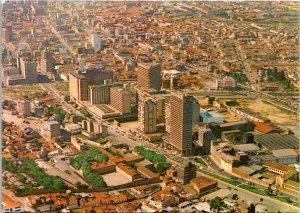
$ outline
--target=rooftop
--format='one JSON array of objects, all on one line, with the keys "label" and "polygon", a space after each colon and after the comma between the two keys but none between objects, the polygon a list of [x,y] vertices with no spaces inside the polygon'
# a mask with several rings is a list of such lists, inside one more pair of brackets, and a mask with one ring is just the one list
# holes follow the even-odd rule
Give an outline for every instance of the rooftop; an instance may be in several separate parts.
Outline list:
[{"label": "rooftop", "polygon": [[297,154],[294,149],[281,149],[279,150],[272,150],[273,155],[276,157],[283,157],[292,156],[297,157]]},{"label": "rooftop", "polygon": [[278,133],[272,133],[268,134],[256,135],[254,138],[255,143],[260,143],[262,146],[272,150],[275,149],[275,150],[284,149],[294,149],[299,147],[299,142],[297,138],[293,135],[282,135]]}]

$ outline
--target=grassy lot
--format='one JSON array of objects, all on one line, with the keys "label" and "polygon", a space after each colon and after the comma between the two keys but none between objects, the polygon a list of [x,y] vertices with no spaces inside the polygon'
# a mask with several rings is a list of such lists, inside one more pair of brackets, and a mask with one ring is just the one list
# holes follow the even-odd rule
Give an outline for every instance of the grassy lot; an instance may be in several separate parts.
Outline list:
[{"label": "grassy lot", "polygon": [[93,141],[97,143],[103,144],[107,143],[107,140],[99,137],[100,138],[98,138],[94,140]]},{"label": "grassy lot", "polygon": [[61,82],[57,83],[53,83],[52,86],[57,90],[60,95],[69,95],[69,84],[66,82]]},{"label": "grassy lot", "polygon": [[196,161],[196,162],[201,164],[202,165],[206,166],[207,165],[202,158],[198,157]]},{"label": "grassy lot", "polygon": [[13,87],[9,87],[3,88],[3,95],[6,96],[13,98],[15,100],[19,99],[23,99],[25,97],[32,99],[39,98],[47,96],[47,92],[43,91],[43,90],[38,84],[34,84],[32,85],[25,85]]},{"label": "grassy lot", "polygon": [[240,184],[240,182],[226,178],[223,177],[207,171],[200,169],[201,172],[205,174],[215,178],[223,181],[233,185],[236,186]]}]

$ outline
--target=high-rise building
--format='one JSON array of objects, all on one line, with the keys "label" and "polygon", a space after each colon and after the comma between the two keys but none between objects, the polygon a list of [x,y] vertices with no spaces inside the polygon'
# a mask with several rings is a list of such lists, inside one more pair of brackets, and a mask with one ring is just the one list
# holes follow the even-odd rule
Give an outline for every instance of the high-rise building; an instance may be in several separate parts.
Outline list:
[{"label": "high-rise building", "polygon": [[44,122],[42,130],[42,134],[50,138],[52,138],[60,136],[60,124],[56,121],[47,121],[45,122]]},{"label": "high-rise building", "polygon": [[155,101],[157,108],[157,123],[165,123],[165,98],[161,96],[154,96]]},{"label": "high-rise building", "polygon": [[101,39],[99,35],[97,34],[91,34],[91,42],[92,46],[96,52],[100,50],[101,50]]},{"label": "high-rise building", "polygon": [[170,116],[171,118],[170,112],[171,114],[170,108],[170,104],[166,104],[165,107],[165,128],[166,132],[170,133]]},{"label": "high-rise building", "polygon": [[69,85],[70,95],[71,99],[73,99],[77,101],[88,101],[88,86],[87,79],[84,75],[74,72],[70,72],[69,75]]},{"label": "high-rise building", "polygon": [[105,70],[103,67],[91,66],[87,68],[86,67],[85,72],[80,72],[85,76],[86,76],[88,83],[88,85],[99,85],[104,84],[104,81],[113,78],[113,73],[110,71]]},{"label": "high-rise building", "polygon": [[180,151],[182,155],[188,155],[192,153],[192,133],[193,111],[193,106],[194,100],[193,96],[172,92],[170,100],[170,144],[175,148]]},{"label": "high-rise building", "polygon": [[149,99],[143,100],[141,100],[139,104],[139,117],[140,127],[143,132],[147,134],[151,133],[155,133],[157,129],[157,122],[156,124],[157,116],[157,108],[156,103],[152,100],[148,98]]},{"label": "high-rise building", "polygon": [[161,64],[152,64],[154,63],[146,64],[138,63],[137,74],[137,86],[144,90],[154,89],[156,90],[160,90],[161,86]]},{"label": "high-rise building", "polygon": [[193,123],[199,122],[200,110],[200,106],[198,100],[194,99],[193,102]]},{"label": "high-rise building", "polygon": [[122,113],[123,115],[131,113],[131,93],[123,88],[111,88],[110,92],[110,96],[111,100],[110,105]]},{"label": "high-rise building", "polygon": [[90,103],[93,104],[109,104],[110,102],[110,91],[111,85],[91,85],[93,86],[89,86],[89,95]]},{"label": "high-rise building", "polygon": [[187,184],[189,183],[191,179],[195,178],[197,173],[197,169],[196,165],[195,165],[190,162],[183,164],[183,167],[177,167],[177,177],[183,184]]},{"label": "high-rise building", "polygon": [[81,58],[80,60],[79,58],[79,69],[82,73],[84,71],[85,67],[85,60]]},{"label": "high-rise building", "polygon": [[7,43],[13,40],[13,34],[12,27],[10,24],[9,26],[3,27],[2,30],[2,40]]},{"label": "high-rise building", "polygon": [[30,116],[31,114],[31,103],[27,100],[21,100],[17,102],[17,112],[22,115],[25,116]]},{"label": "high-rise building", "polygon": [[25,78],[25,82],[28,84],[35,83],[37,82],[37,70],[36,63],[32,61],[27,60],[24,58],[20,58],[20,68],[22,76]]},{"label": "high-rise building", "polygon": [[6,43],[10,42],[9,33],[9,32],[6,28],[2,28],[2,40]]},{"label": "high-rise building", "polygon": [[204,150],[206,154],[211,154],[211,146],[213,142],[217,140],[217,139],[212,132],[210,128],[209,128],[205,125],[201,126],[199,126],[198,133],[198,143],[200,147]]},{"label": "high-rise building", "polygon": [[52,53],[48,51],[44,51],[41,58],[41,72],[47,74],[45,73],[50,72],[53,67],[53,55]]}]

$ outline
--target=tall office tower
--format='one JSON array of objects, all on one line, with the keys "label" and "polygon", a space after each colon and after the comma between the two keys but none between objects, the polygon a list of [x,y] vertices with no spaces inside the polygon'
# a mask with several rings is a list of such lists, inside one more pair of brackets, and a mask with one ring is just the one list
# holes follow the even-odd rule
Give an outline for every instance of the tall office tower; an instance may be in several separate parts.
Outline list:
[{"label": "tall office tower", "polygon": [[157,117],[157,112],[156,107],[157,109],[156,103],[152,100],[148,98],[149,99],[144,100],[143,99],[139,105],[139,111],[138,113],[140,125],[141,130],[146,134],[155,133],[157,129],[157,122],[156,124]]},{"label": "tall office tower", "polygon": [[104,80],[111,79],[113,79],[113,73],[110,71],[105,70],[103,67],[91,66],[84,70],[86,71],[81,73],[86,76],[88,83],[88,85],[99,85],[104,84]]},{"label": "tall office tower", "polygon": [[101,40],[99,35],[97,34],[91,34],[91,42],[93,49],[94,47],[95,52],[99,51],[100,49],[101,51]]},{"label": "tall office tower", "polygon": [[12,27],[13,26],[9,25],[5,27],[7,29],[9,38],[9,41],[12,41],[13,39],[13,32]]},{"label": "tall office tower", "polygon": [[165,123],[165,98],[161,96],[155,96],[154,99],[155,97],[155,102],[157,106],[157,123]]},{"label": "tall office tower", "polygon": [[69,85],[70,95],[71,99],[78,101],[88,101],[88,84],[87,79],[84,75],[76,73],[77,72],[70,72],[69,75]]},{"label": "tall office tower", "polygon": [[36,63],[32,61],[28,61],[23,58],[20,58],[20,67],[21,73],[24,78],[26,83],[29,84],[38,82],[37,81],[37,70]]},{"label": "tall office tower", "polygon": [[171,114],[170,109],[170,104],[166,104],[165,107],[165,128],[166,132],[170,133],[170,115],[171,117],[170,112]]},{"label": "tall office tower", "polygon": [[193,96],[172,92],[170,100],[170,144],[174,147],[181,152],[182,155],[188,155],[192,153],[192,132],[193,110],[193,104],[194,100]]},{"label": "tall office tower", "polygon": [[137,74],[137,86],[144,90],[154,89],[156,90],[160,90],[161,86],[161,64],[152,64],[154,63],[146,64],[138,63]]},{"label": "tall office tower", "polygon": [[93,86],[89,86],[89,95],[90,103],[93,104],[109,104],[110,102],[110,91],[111,85],[91,85]]},{"label": "tall office tower", "polygon": [[131,113],[131,93],[122,88],[111,88],[110,93],[111,100],[110,105],[119,111],[123,114],[127,114]]},{"label": "tall office tower", "polygon": [[177,177],[183,184],[187,184],[191,181],[190,180],[196,177],[197,169],[196,165],[195,165],[190,162],[186,163],[184,163],[183,167],[178,167],[177,170]]},{"label": "tall office tower", "polygon": [[41,60],[41,72],[44,73],[50,72],[53,67],[53,54],[49,51],[47,51],[45,50],[42,55]]},{"label": "tall office tower", "polygon": [[204,150],[206,154],[211,154],[211,146],[213,142],[217,140],[217,139],[212,132],[210,128],[209,128],[205,125],[201,126],[199,126],[198,133],[198,143],[200,147]]},{"label": "tall office tower", "polygon": [[193,123],[199,122],[200,110],[200,105],[197,99],[194,98],[193,103]]},{"label": "tall office tower", "polygon": [[82,73],[85,69],[85,60],[81,58],[79,60],[79,69]]},{"label": "tall office tower", "polygon": [[2,28],[2,38],[3,42],[7,43],[11,41],[10,40],[9,32],[6,28]]}]

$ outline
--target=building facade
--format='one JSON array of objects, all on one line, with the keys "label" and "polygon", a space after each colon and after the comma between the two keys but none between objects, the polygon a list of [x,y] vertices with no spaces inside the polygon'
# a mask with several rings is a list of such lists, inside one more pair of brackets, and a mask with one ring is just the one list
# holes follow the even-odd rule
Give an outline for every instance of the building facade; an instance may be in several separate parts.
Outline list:
[{"label": "building facade", "polygon": [[150,133],[155,133],[157,129],[157,123],[156,125],[157,115],[157,107],[155,102],[150,99],[146,99],[146,100],[140,102],[139,107],[139,117],[140,127],[143,132],[147,134]]},{"label": "building facade", "polygon": [[38,82],[37,81],[37,70],[36,63],[32,61],[26,60],[24,58],[20,58],[20,68],[22,76],[25,78],[25,82],[29,84]]},{"label": "building facade", "polygon": [[110,105],[123,114],[127,114],[131,113],[131,93],[123,88],[111,88],[110,93],[111,100]]},{"label": "building facade", "polygon": [[86,77],[84,75],[73,72],[70,72],[69,75],[69,83],[70,95],[71,99],[73,99],[77,101],[88,101],[88,85]]},{"label": "building facade", "polygon": [[193,96],[181,94],[182,93],[172,93],[170,100],[170,139],[169,143],[175,148],[180,151],[182,155],[188,155],[192,153],[192,133],[193,111],[193,106],[194,100]]},{"label": "building facade", "polygon": [[109,104],[110,102],[110,91],[111,85],[92,85],[94,86],[89,86],[89,99],[91,104]]},{"label": "building facade", "polygon": [[17,102],[17,109],[18,113],[24,116],[30,116],[31,114],[31,103],[29,101],[25,100],[21,100]]},{"label": "building facade", "polygon": [[56,121],[47,121],[49,122],[44,122],[43,126],[42,133],[43,134],[48,137],[51,138],[57,137],[60,136],[60,124]]},{"label": "building facade", "polygon": [[91,34],[91,42],[93,49],[94,47],[95,52],[99,51],[100,49],[101,51],[101,40],[99,35],[97,34]]},{"label": "building facade", "polygon": [[161,86],[161,64],[143,64],[139,63],[138,65],[137,72],[137,86],[142,89],[145,90],[153,89],[158,90],[160,90]]}]

